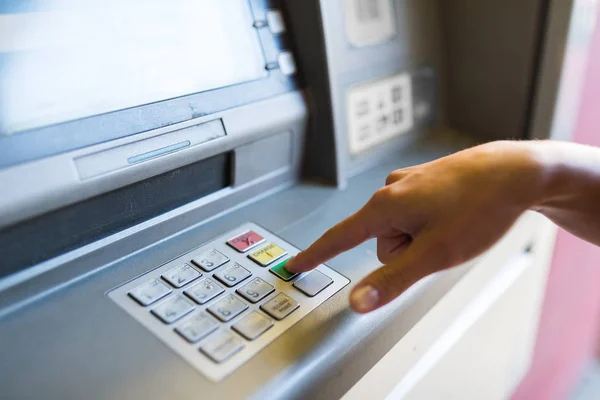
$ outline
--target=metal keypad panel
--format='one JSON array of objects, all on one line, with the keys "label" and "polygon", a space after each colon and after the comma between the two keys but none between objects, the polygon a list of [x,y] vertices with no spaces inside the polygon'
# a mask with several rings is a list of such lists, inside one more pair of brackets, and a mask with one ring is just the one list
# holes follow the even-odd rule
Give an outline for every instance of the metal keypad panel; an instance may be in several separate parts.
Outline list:
[{"label": "metal keypad panel", "polygon": [[288,259],[298,253],[298,249],[255,224],[249,223],[216,239],[109,292],[108,296],[200,372],[213,381],[219,381],[234,371],[310,312],[349,283],[348,279],[324,265],[311,272],[291,275],[284,267]]}]

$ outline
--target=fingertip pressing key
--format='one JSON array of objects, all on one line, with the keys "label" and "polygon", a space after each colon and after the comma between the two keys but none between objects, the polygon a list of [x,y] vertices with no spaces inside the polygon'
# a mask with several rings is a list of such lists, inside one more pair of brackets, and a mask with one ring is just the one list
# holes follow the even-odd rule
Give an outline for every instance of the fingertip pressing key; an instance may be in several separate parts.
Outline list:
[{"label": "fingertip pressing key", "polygon": [[304,251],[299,253],[295,256],[288,260],[284,268],[290,272],[296,273],[300,273],[307,272],[314,269],[321,263],[319,262],[314,262]]},{"label": "fingertip pressing key", "polygon": [[293,273],[298,273],[305,272],[305,271],[301,262],[297,262],[296,258],[299,256],[297,255],[288,260],[285,265],[285,269]]}]

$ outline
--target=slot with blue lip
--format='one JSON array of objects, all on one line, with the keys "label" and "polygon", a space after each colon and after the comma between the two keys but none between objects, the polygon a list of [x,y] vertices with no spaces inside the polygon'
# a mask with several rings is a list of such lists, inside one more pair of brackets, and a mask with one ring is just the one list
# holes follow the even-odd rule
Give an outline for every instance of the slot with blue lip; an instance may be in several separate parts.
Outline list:
[{"label": "slot with blue lip", "polygon": [[191,146],[191,141],[187,140],[172,145],[157,149],[134,156],[128,158],[127,160],[129,164],[135,164],[164,155],[175,152],[175,151]]}]

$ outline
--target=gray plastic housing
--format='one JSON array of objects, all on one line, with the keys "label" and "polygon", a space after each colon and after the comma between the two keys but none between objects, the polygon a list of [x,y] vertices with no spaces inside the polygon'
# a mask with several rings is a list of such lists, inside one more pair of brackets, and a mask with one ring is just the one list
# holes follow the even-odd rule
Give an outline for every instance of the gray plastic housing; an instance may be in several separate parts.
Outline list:
[{"label": "gray plastic housing", "polygon": [[[247,190],[263,181],[271,181],[271,187],[283,182],[290,182],[297,178],[300,155],[306,127],[307,109],[300,91],[286,94],[232,109],[109,142],[6,168],[0,170],[0,181],[3,187],[10,187],[10,194],[0,197],[0,229],[14,223],[100,194],[126,185],[226,151],[234,151],[234,170],[232,178],[233,186],[220,193],[218,198]],[[128,158],[189,140],[190,145],[176,151],[135,163],[127,163]],[[249,145],[261,151],[249,151]],[[257,158],[266,161],[258,165]],[[95,166],[88,167],[90,160]]]},{"label": "gray plastic housing", "polygon": [[[334,154],[334,158],[325,159],[313,157],[306,161],[304,171],[309,176],[315,176],[342,187],[349,177],[374,165],[380,160],[406,146],[429,125],[438,118],[439,76],[442,69],[442,54],[438,3],[434,1],[392,1],[396,33],[392,38],[371,46],[361,47],[353,46],[347,38],[344,7],[352,7],[354,3],[342,0],[328,1],[309,0],[305,1],[291,1],[287,3],[289,14],[299,16],[289,21],[295,37],[307,38],[296,45],[300,65],[309,81],[319,83],[309,88],[313,91],[309,101],[310,106],[317,111],[310,120],[316,128],[311,134],[330,132],[326,138],[309,136],[307,143],[309,152],[317,152],[320,147]],[[415,123],[415,127],[410,133],[389,141],[357,156],[350,156],[347,136],[346,91],[354,85],[387,77],[402,72],[410,72],[413,82],[413,104],[426,103],[432,112]],[[305,20],[316,21],[317,25],[301,23]]]}]

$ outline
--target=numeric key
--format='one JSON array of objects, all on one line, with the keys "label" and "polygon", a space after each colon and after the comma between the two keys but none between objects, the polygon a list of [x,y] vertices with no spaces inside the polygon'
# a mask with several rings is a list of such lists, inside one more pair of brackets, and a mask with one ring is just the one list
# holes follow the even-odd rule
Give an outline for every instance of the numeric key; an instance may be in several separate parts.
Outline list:
[{"label": "numeric key", "polygon": [[130,291],[128,295],[136,300],[140,305],[147,306],[152,304],[162,298],[171,293],[172,290],[165,284],[160,281],[156,279],[152,279],[137,287]]},{"label": "numeric key", "polygon": [[234,295],[230,294],[210,307],[209,306],[208,311],[223,322],[229,321],[237,316],[247,309],[248,305],[243,302],[236,297]]},{"label": "numeric key", "polygon": [[228,359],[241,350],[244,346],[243,340],[234,334],[235,333],[220,330],[212,335],[201,343],[200,351],[217,363],[221,363]]},{"label": "numeric key", "polygon": [[204,304],[211,300],[217,296],[224,292],[224,288],[209,278],[206,278],[193,286],[184,291],[185,294],[194,300],[197,304]]},{"label": "numeric key", "polygon": [[270,294],[275,290],[273,286],[269,284],[260,278],[256,277],[246,284],[237,290],[237,293],[252,303],[256,303],[258,302]]},{"label": "numeric key", "polygon": [[177,295],[166,300],[153,309],[152,313],[160,319],[167,324],[173,323],[194,310],[193,304],[191,303],[182,296]]},{"label": "numeric key", "polygon": [[209,272],[215,269],[228,262],[229,262],[229,258],[217,250],[216,249],[212,249],[207,251],[192,259],[193,263],[203,269],[204,271]]},{"label": "numeric key", "polygon": [[234,330],[250,341],[254,340],[271,328],[274,324],[273,325],[273,321],[258,312],[253,312],[248,315],[244,317],[233,325],[232,328]]},{"label": "numeric key", "polygon": [[204,313],[200,313],[190,318],[175,329],[176,332],[186,339],[189,343],[194,343],[205,337],[216,330],[217,330],[219,324],[211,317]]},{"label": "numeric key", "polygon": [[232,287],[240,283],[245,280],[251,276],[251,272],[246,269],[239,264],[235,263],[215,273],[213,276],[218,280],[227,286]]},{"label": "numeric key", "polygon": [[179,288],[200,277],[202,274],[188,264],[184,264],[165,272],[161,277],[171,284],[174,288]]}]

